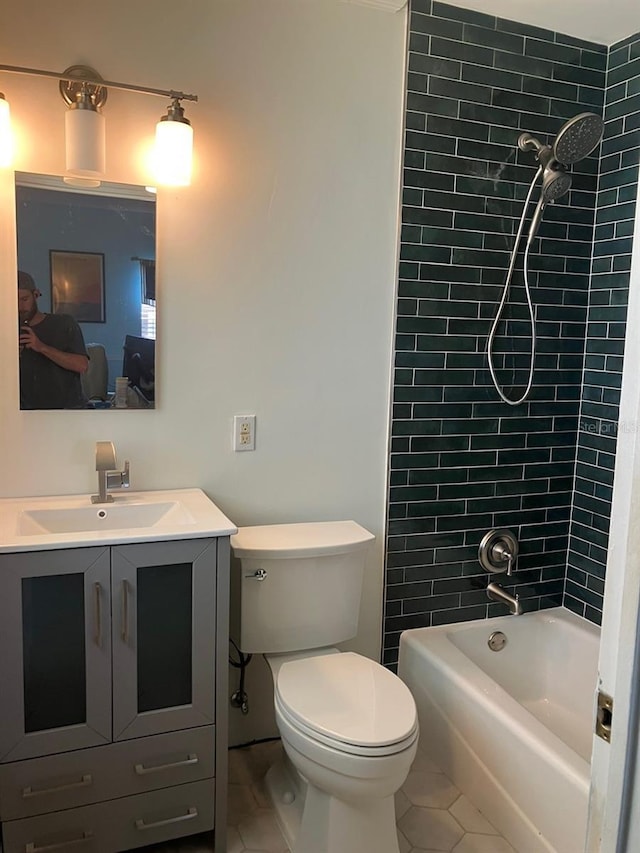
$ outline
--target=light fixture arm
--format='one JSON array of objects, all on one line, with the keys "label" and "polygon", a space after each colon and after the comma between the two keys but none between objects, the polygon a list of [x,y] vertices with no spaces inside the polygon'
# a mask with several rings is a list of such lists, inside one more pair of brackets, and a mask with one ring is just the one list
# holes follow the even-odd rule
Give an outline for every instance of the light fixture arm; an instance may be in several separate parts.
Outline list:
[{"label": "light fixture arm", "polygon": [[104,80],[97,75],[96,77],[68,73],[73,69],[67,69],[62,73],[30,68],[0,64],[0,72],[4,72],[46,77],[52,79],[80,84],[84,83],[99,87],[105,87],[147,94],[162,96],[174,99],[198,102],[198,95],[172,90],[166,90]]}]

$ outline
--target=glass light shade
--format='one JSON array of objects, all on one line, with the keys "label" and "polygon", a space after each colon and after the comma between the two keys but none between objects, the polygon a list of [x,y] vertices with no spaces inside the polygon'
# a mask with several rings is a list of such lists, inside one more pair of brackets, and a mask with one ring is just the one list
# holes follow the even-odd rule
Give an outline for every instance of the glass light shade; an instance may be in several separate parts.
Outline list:
[{"label": "glass light shade", "polygon": [[156,180],[159,185],[172,186],[189,186],[191,181],[193,139],[193,131],[191,126],[186,122],[168,119],[159,121],[156,126],[156,132],[154,156],[154,168]]},{"label": "glass light shade", "polygon": [[0,168],[6,168],[12,165],[13,157],[13,139],[11,127],[9,103],[4,99],[4,97],[0,92]]},{"label": "glass light shade", "polygon": [[103,115],[94,109],[70,108],[65,115],[66,169],[73,175],[89,178],[97,178],[103,175],[105,171],[105,120]]}]

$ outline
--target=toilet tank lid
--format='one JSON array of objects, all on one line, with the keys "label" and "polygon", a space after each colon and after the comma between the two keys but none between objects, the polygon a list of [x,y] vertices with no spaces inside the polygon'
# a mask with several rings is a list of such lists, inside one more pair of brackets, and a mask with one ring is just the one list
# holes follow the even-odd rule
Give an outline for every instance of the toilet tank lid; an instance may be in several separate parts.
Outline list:
[{"label": "toilet tank lid", "polygon": [[231,537],[231,545],[237,557],[249,557],[279,559],[310,557],[347,553],[364,547],[376,537],[356,522],[349,520],[344,521],[298,523],[242,527]]}]

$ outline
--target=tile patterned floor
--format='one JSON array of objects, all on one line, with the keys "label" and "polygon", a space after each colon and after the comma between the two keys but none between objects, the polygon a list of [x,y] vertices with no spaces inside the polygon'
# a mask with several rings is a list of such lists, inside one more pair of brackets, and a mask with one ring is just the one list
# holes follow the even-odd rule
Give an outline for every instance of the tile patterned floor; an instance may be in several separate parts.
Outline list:
[{"label": "tile patterned floor", "polygon": [[[396,810],[400,853],[517,853],[471,803],[429,759],[419,750],[408,778],[396,797]],[[229,830],[227,853],[288,853],[263,786],[264,774],[281,750],[280,741],[271,741],[230,751],[228,820]],[[211,835],[206,834],[145,849],[154,853],[212,853]]]}]

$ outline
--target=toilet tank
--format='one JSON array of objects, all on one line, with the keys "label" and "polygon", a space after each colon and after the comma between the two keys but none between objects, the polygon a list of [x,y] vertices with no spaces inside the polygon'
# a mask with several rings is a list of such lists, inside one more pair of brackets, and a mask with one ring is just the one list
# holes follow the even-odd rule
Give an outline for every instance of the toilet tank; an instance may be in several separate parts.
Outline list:
[{"label": "toilet tank", "polygon": [[362,583],[367,548],[375,536],[353,521],[338,521],[244,527],[231,537],[231,546],[239,562],[234,569],[240,571],[241,622],[240,647],[243,652],[270,653],[298,651],[332,645],[354,637],[357,632]]}]

